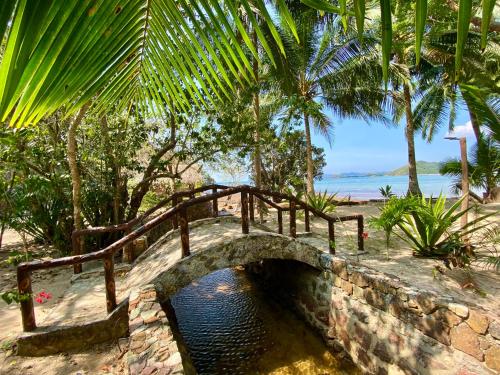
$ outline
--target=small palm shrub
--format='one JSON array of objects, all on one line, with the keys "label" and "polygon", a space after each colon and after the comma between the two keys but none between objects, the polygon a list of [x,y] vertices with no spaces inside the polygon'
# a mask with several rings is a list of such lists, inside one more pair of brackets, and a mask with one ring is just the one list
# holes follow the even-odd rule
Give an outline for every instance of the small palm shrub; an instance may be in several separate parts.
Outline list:
[{"label": "small palm shrub", "polygon": [[390,198],[395,196],[395,195],[392,191],[392,187],[391,185],[387,185],[384,187],[380,187],[379,190],[380,194],[386,199],[390,199]]},{"label": "small palm shrub", "polygon": [[336,194],[330,194],[325,191],[322,194],[321,192],[308,194],[306,196],[306,203],[316,210],[326,214],[329,213],[334,212],[336,208],[335,200]]},{"label": "small palm shrub", "polygon": [[412,196],[404,198],[397,198],[393,194],[381,209],[380,216],[372,218],[367,222],[372,228],[383,230],[385,237],[386,251],[387,259],[389,259],[389,251],[391,235],[395,227],[399,225],[403,219],[404,215],[413,207],[417,205],[417,199]]},{"label": "small palm shrub", "polygon": [[408,206],[408,210],[397,224],[404,234],[401,238],[410,244],[416,256],[430,257],[442,259],[448,267],[451,265],[462,267],[466,265],[470,262],[470,257],[466,250],[467,246],[462,239],[476,231],[485,227],[486,225],[477,225],[478,223],[491,216],[496,213],[480,216],[469,222],[462,228],[453,229],[454,224],[469,210],[458,211],[463,198],[454,203],[450,208],[445,208],[446,198],[440,195],[434,203],[432,198],[426,199],[423,197],[416,200],[417,204]]}]

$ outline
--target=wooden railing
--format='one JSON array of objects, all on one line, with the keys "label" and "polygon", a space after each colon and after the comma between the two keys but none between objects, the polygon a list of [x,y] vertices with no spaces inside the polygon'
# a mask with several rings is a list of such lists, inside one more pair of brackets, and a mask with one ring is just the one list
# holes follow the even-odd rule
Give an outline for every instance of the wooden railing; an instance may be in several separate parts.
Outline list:
[{"label": "wooden railing", "polygon": [[[185,198],[192,198],[199,194],[208,191],[215,192],[229,188],[223,185],[214,184],[207,185],[187,191],[182,191],[176,192],[146,211],[141,215],[125,223],[103,227],[91,227],[80,230],[73,231],[72,236],[72,255],[80,255],[82,252],[84,237],[100,235],[100,234],[122,232],[126,235],[130,234],[134,228],[145,223],[149,217],[161,209],[170,205],[174,207]],[[123,248],[124,254],[125,260],[131,260],[131,253],[130,244]],[[82,264],[74,264],[74,274],[82,273]],[[217,199],[213,199],[213,211],[216,216],[218,211]],[[174,229],[178,228],[177,216],[172,221]]]},{"label": "wooden railing", "polygon": [[[84,235],[117,231],[129,232],[125,236],[103,249],[98,251],[86,254],[76,254],[72,256],[43,261],[34,261],[22,263],[17,267],[18,292],[22,295],[32,295],[32,286],[31,273],[34,271],[71,265],[75,267],[75,271],[81,271],[81,264],[96,260],[103,260],[106,294],[107,312],[113,311],[117,305],[114,275],[114,254],[130,245],[133,241],[167,220],[172,220],[174,228],[180,228],[182,257],[190,256],[189,233],[189,226],[187,214],[187,209],[192,206],[212,201],[215,217],[218,212],[218,199],[235,194],[241,194],[241,218],[242,232],[248,235],[250,222],[254,220],[254,202],[256,198],[277,209],[278,217],[278,233],[283,234],[283,211],[289,211],[289,237],[297,238],[296,223],[296,209],[305,209],[305,230],[310,231],[310,213],[328,221],[329,252],[335,254],[335,240],[334,223],[352,220],[356,220],[358,227],[358,246],[361,251],[364,247],[363,238],[363,215],[358,215],[339,217],[334,217],[316,210],[296,197],[274,192],[268,191],[245,185],[233,187],[228,187],[220,185],[211,185],[186,192],[176,193],[148,211],[139,218],[127,223],[115,226],[103,228],[91,228],[79,231],[74,236],[73,245],[78,244],[79,238]],[[20,306],[24,331],[33,331],[36,327],[36,322],[33,303],[33,298],[22,299]],[[147,222],[142,222],[147,217],[170,202],[173,206]],[[282,207],[267,196],[277,199],[288,201],[288,207]],[[196,197],[195,194],[211,189],[212,193]],[[186,196],[191,199],[185,201],[181,199]],[[78,246],[74,248],[78,251],[82,247]]]}]

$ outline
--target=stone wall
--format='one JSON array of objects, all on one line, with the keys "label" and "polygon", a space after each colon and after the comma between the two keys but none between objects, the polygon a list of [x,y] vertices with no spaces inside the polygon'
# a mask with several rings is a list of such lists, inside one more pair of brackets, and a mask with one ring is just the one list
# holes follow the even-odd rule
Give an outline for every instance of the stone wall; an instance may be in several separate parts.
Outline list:
[{"label": "stone wall", "polygon": [[347,352],[355,362],[366,372],[376,374],[485,374],[500,373],[500,323],[497,318],[475,306],[466,306],[450,298],[436,295],[410,287],[395,277],[391,277],[359,265],[350,264],[343,259],[325,255],[321,271],[299,262],[284,260],[265,260],[263,264],[261,276],[277,297],[290,304],[314,327],[320,332],[331,347]]},{"label": "stone wall", "polygon": [[130,335],[128,353],[124,358],[126,367],[131,375],[164,375],[168,374],[177,375],[184,374],[181,355],[166,316],[157,300],[157,295],[153,285],[146,285],[138,289],[131,291],[129,299],[129,327]]}]

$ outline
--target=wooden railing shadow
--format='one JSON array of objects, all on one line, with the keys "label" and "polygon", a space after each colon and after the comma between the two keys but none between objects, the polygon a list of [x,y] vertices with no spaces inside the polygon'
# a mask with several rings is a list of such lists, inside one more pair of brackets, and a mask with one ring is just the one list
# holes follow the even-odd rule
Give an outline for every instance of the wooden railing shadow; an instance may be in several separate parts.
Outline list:
[{"label": "wooden railing shadow", "polygon": [[[319,211],[294,196],[256,188],[246,185],[231,187],[220,185],[208,185],[192,190],[175,193],[147,211],[139,217],[123,224],[106,227],[96,227],[75,231],[72,236],[73,255],[55,259],[42,261],[38,260],[19,264],[17,270],[18,294],[31,297],[22,300],[20,304],[24,331],[33,331],[36,327],[36,322],[32,294],[32,284],[31,275],[33,271],[72,265],[76,274],[81,272],[83,263],[98,260],[103,260],[106,294],[106,303],[108,313],[114,310],[117,304],[114,274],[114,254],[123,249],[125,254],[129,253],[132,242],[167,220],[172,220],[173,229],[180,229],[182,257],[190,256],[189,231],[189,225],[187,211],[189,207],[212,201],[214,217],[218,216],[218,199],[236,194],[241,194],[241,222],[243,234],[249,234],[250,222],[254,221],[255,199],[259,199],[277,210],[278,216],[278,233],[283,234],[283,212],[289,212],[289,237],[297,238],[296,221],[296,213],[298,209],[303,209],[305,213],[305,231],[310,232],[310,213],[328,222],[329,249],[331,254],[335,254],[335,223],[353,220],[357,221],[358,231],[358,246],[359,250],[364,250],[363,233],[363,215],[356,215],[340,217],[334,217]],[[101,250],[81,255],[83,237],[103,233],[112,233],[115,232],[125,232],[123,237]],[[170,205],[170,208],[147,221],[145,220],[159,210]],[[273,201],[273,199],[289,201],[288,207],[283,207]],[[195,196],[208,191],[212,193]]]}]

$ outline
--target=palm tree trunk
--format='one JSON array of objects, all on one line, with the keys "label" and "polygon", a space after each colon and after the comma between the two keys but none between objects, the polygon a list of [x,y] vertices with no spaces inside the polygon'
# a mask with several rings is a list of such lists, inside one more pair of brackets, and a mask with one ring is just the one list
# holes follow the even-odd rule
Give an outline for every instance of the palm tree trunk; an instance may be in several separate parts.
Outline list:
[{"label": "palm tree trunk", "polygon": [[[257,89],[253,96],[253,106],[255,125],[255,131],[254,136],[255,142],[255,146],[253,158],[255,178],[255,185],[257,188],[261,188],[262,182],[262,166],[260,142],[261,142],[260,135],[260,91],[258,87],[259,83],[259,65],[258,61],[255,57],[253,60],[253,72],[255,76],[256,81]],[[257,199],[258,205],[259,219],[262,224],[263,221],[263,202]],[[256,49],[258,50],[258,41],[256,32],[254,30],[253,35],[253,42]]]},{"label": "palm tree trunk", "polygon": [[414,131],[414,127],[412,114],[411,101],[410,89],[407,83],[403,85],[405,103],[406,117],[406,126],[405,133],[407,141],[408,147],[408,174],[409,180],[408,195],[422,195],[418,182],[417,171],[416,159],[415,154]]},{"label": "palm tree trunk", "polygon": [[478,144],[481,140],[480,122],[479,121],[476,114],[473,109],[472,105],[470,105],[466,98],[465,100],[468,110],[471,122],[472,127]]},{"label": "palm tree trunk", "polygon": [[75,231],[83,228],[83,223],[81,211],[81,177],[79,173],[77,162],[77,147],[76,136],[77,130],[82,120],[89,105],[85,104],[80,110],[74,120],[70,125],[68,131],[67,149],[68,155],[67,155],[70,171],[72,183],[73,214]]},{"label": "palm tree trunk", "polygon": [[306,154],[307,176],[307,184],[306,186],[308,194],[314,194],[314,170],[313,165],[312,146],[310,128],[309,120],[309,116],[304,111],[304,122],[306,141]]}]

